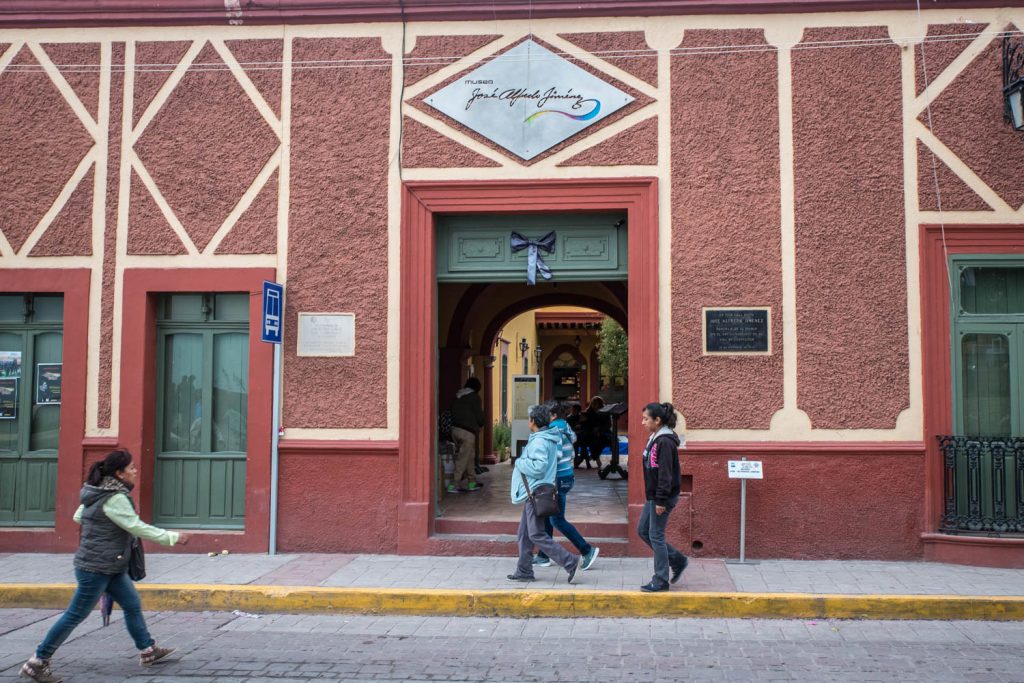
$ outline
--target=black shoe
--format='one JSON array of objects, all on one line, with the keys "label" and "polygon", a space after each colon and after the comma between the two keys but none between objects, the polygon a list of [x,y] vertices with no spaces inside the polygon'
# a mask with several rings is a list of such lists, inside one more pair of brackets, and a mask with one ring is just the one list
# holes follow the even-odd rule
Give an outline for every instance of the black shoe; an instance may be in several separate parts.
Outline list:
[{"label": "black shoe", "polygon": [[531,582],[535,581],[535,577],[529,576],[524,576],[516,574],[510,574],[506,577],[508,581],[515,582]]},{"label": "black shoe", "polygon": [[688,558],[684,555],[681,563],[671,568],[671,574],[670,583],[673,584],[677,583],[684,571],[688,565]]},{"label": "black shoe", "polygon": [[650,582],[640,587],[640,590],[644,592],[662,592],[669,591],[669,585],[657,583],[653,580]]},{"label": "black shoe", "polygon": [[582,557],[577,556],[574,565],[568,570],[568,583],[573,584],[578,571],[582,564]]}]

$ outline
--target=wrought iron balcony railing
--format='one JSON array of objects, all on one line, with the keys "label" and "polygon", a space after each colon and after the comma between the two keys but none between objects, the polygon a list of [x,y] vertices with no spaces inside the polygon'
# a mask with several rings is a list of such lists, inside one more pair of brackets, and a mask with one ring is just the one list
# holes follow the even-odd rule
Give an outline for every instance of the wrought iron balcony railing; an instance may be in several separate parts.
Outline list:
[{"label": "wrought iron balcony railing", "polygon": [[1024,438],[971,436],[938,436],[940,448],[944,457],[944,509],[940,530],[949,533],[996,536],[1001,535],[1024,534]]}]

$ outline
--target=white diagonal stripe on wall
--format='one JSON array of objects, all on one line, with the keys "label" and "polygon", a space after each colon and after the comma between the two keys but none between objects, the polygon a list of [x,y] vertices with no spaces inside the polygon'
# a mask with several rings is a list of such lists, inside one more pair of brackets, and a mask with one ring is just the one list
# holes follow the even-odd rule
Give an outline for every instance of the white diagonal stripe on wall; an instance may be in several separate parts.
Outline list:
[{"label": "white diagonal stripe on wall", "polygon": [[130,155],[131,168],[136,172],[151,195],[161,212],[181,241],[190,255],[198,255],[199,252],[182,224],[164,197],[139,158],[133,150],[126,150],[125,154]]},{"label": "white diagonal stripe on wall", "polygon": [[921,122],[916,120],[909,124],[916,133],[918,138],[961,180],[990,206],[996,211],[1012,214],[1016,213],[1015,209],[1011,207],[965,163]]},{"label": "white diagonal stripe on wall", "polygon": [[130,143],[133,147],[137,144],[143,133],[185,75],[194,60],[205,44],[205,40],[194,40],[187,51],[148,106],[131,133]]},{"label": "white diagonal stripe on wall", "polygon": [[444,122],[434,118],[414,107],[407,107],[404,112],[406,116],[430,128],[436,132],[459,143],[482,156],[498,163],[503,167],[512,167],[514,163],[508,158],[464,133],[455,129]]},{"label": "white diagonal stripe on wall", "polygon": [[102,136],[97,122],[82,103],[77,94],[53,63],[49,57],[38,43],[28,43],[28,47],[77,117],[95,142],[99,141]]},{"label": "white diagonal stripe on wall", "polygon": [[271,155],[263,167],[229,214],[210,240],[203,252],[207,254],[214,254],[223,240],[235,226],[239,219],[250,206],[266,185],[269,178],[280,165],[280,159],[281,145]]},{"label": "white diagonal stripe on wall", "polygon": [[270,106],[245,72],[235,57],[227,47],[223,40],[218,39],[209,41],[221,57],[263,118],[280,141],[281,137],[281,122],[274,113]]},{"label": "white diagonal stripe on wall", "polygon": [[[612,138],[647,120],[657,119],[659,108],[657,100],[610,124],[591,134],[583,137],[555,153],[535,163],[532,168],[541,168],[555,166]],[[578,136],[583,134],[586,129],[576,134]]]},{"label": "white diagonal stripe on wall", "polygon": [[[929,74],[929,86],[914,99],[914,111],[915,117],[925,111],[928,104],[933,103],[936,99],[960,74],[971,62],[989,46],[993,39],[988,30],[989,26],[979,30],[980,35],[976,38],[939,74]],[[917,48],[915,52],[919,58],[921,48]]]},{"label": "white diagonal stripe on wall", "polygon": [[21,248],[19,253],[23,255],[29,254],[64,207],[85,176],[96,160],[99,152],[98,145],[94,144],[86,153],[55,199],[53,203],[27,238]]},{"label": "white diagonal stripe on wall", "polygon": [[0,73],[3,72],[18,53],[24,44],[21,42],[14,42],[9,45],[7,50],[0,55]]},{"label": "white diagonal stripe on wall", "polygon": [[[581,47],[553,33],[549,35],[541,36],[541,39],[553,46],[571,54],[571,61],[580,61],[638,91],[656,100],[660,95],[658,88],[597,56],[590,54]],[[650,58],[653,58],[653,52]]]},{"label": "white diagonal stripe on wall", "polygon": [[[415,99],[419,96],[472,66],[478,65],[496,53],[504,50],[509,46],[523,39],[525,35],[512,32],[503,34],[492,42],[474,51],[419,81],[404,88],[404,100]],[[428,37],[428,34],[419,34],[419,37]]]}]

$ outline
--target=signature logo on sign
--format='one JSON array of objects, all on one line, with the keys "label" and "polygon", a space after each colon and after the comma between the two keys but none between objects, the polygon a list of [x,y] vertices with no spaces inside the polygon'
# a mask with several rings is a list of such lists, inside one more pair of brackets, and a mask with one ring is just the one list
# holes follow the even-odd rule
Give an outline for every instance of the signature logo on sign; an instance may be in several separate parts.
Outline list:
[{"label": "signature logo on sign", "polygon": [[[465,110],[469,110],[479,102],[495,101],[504,102],[513,107],[522,100],[535,102],[536,106],[542,110],[532,114],[525,119],[523,123],[530,123],[545,114],[558,114],[577,121],[588,121],[598,116],[601,109],[601,102],[593,98],[588,98],[573,92],[572,88],[562,94],[555,86],[542,92],[538,89],[530,90],[526,88],[511,88],[503,90],[495,88],[488,92],[475,88],[466,103]],[[544,108],[550,103],[564,103],[569,103],[568,110],[553,108]],[[571,112],[583,110],[587,105],[592,105],[589,111],[577,114]]]}]

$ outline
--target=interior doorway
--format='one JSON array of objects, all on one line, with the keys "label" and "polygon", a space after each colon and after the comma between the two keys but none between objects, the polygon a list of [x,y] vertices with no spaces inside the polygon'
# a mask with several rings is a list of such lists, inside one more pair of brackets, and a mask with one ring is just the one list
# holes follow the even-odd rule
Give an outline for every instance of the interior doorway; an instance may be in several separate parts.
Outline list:
[{"label": "interior doorway", "polygon": [[[438,533],[514,534],[521,510],[508,499],[512,465],[530,436],[524,415],[528,405],[558,399],[575,408],[571,421],[580,432],[576,482],[569,517],[587,535],[616,538],[625,543],[628,525],[627,438],[623,419],[621,441],[613,431],[627,405],[626,364],[628,225],[625,211],[587,214],[559,213],[519,216],[440,216],[437,222],[437,313],[438,375],[436,403],[440,417],[435,462],[434,530]],[[466,400],[479,403],[484,417],[475,441],[475,462],[467,469],[456,444],[464,442],[466,425],[455,424],[456,437],[449,431],[450,413],[457,424],[467,421]],[[535,265],[536,284],[526,284],[529,259],[511,248],[515,241],[548,245],[539,254],[544,261]],[[616,330],[622,358],[605,364],[616,371],[601,373],[601,341],[604,334],[608,350]],[[478,397],[455,401],[479,383]],[[545,266],[553,275],[548,282],[542,277]]]},{"label": "interior doorway", "polygon": [[[482,544],[480,535],[468,538],[435,530],[435,464],[440,356],[438,323],[440,307],[457,305],[438,298],[437,273],[438,222],[443,215],[473,215],[501,216],[579,212],[624,212],[628,226],[627,282],[612,284],[623,289],[620,299],[628,305],[628,331],[630,395],[627,431],[634,442],[643,437],[639,410],[645,402],[659,395],[658,331],[659,235],[657,180],[652,178],[614,179],[426,182],[408,182],[403,185],[400,264],[401,275],[399,376],[400,410],[399,467],[402,475],[398,526],[400,554],[506,554],[513,545],[498,538]],[[643,546],[634,529],[643,507],[642,479],[636,462],[631,462],[628,484],[628,546],[619,552],[640,552]],[[531,307],[558,305],[565,301],[533,301]]]}]

